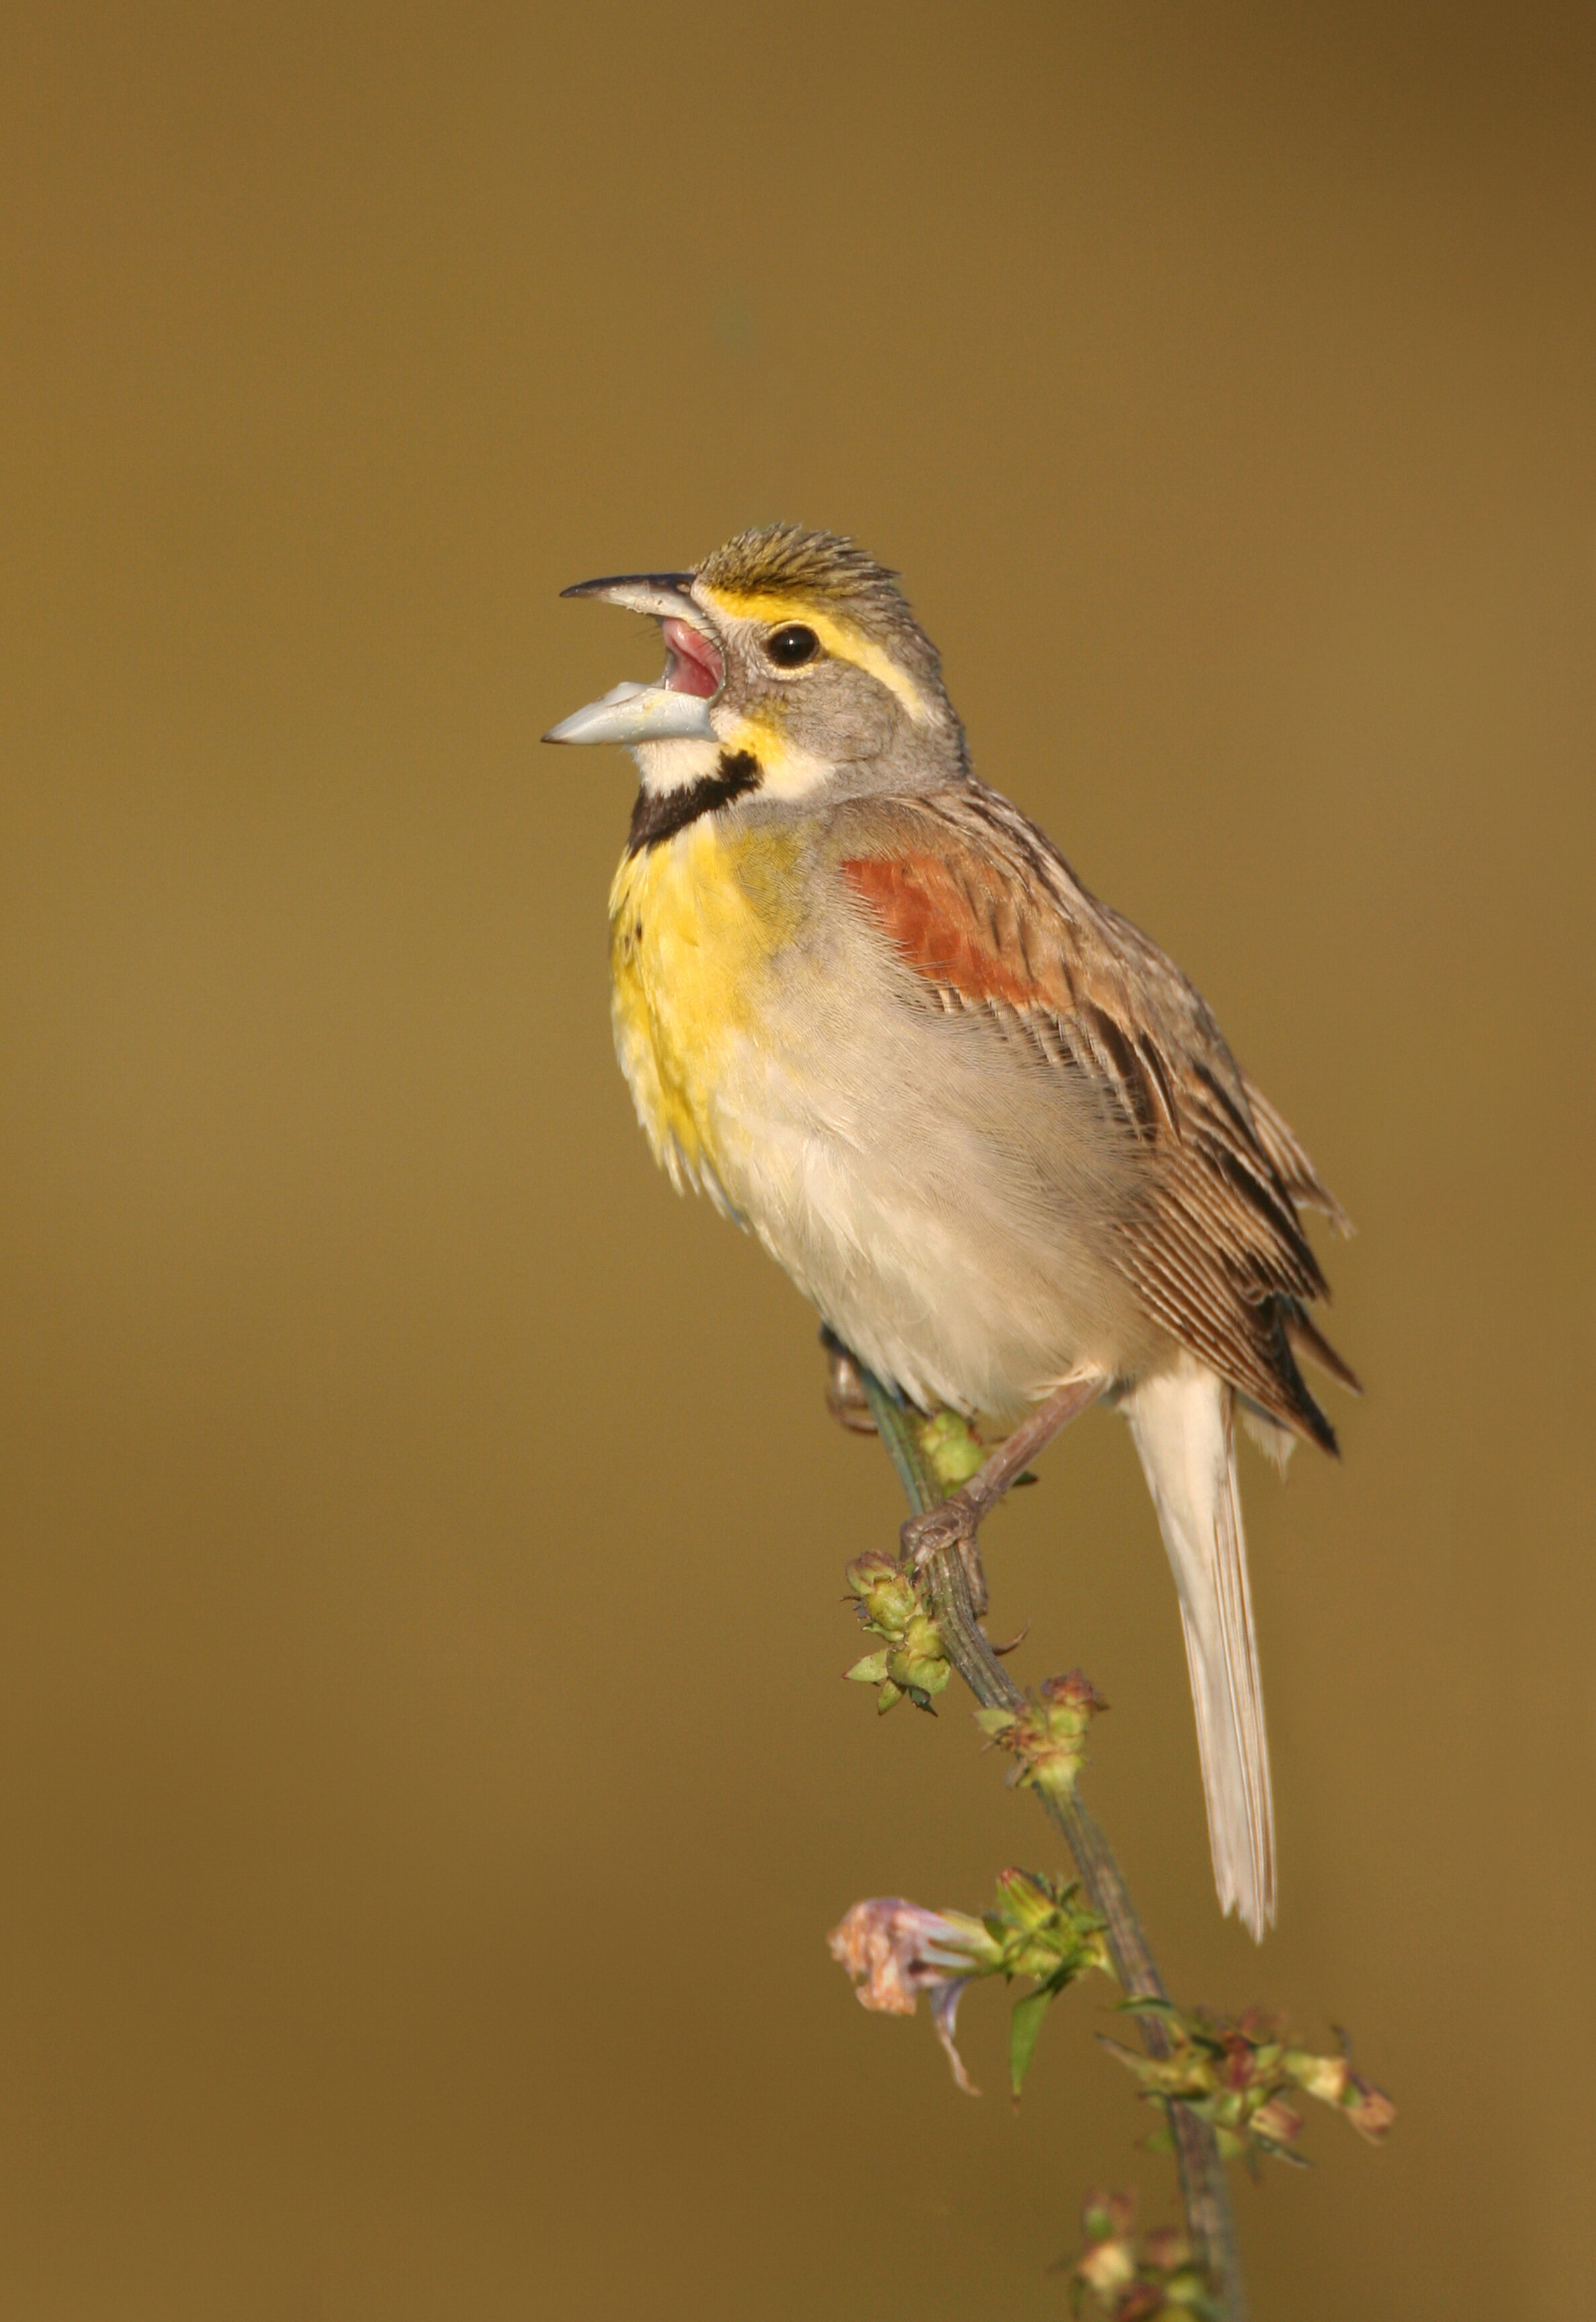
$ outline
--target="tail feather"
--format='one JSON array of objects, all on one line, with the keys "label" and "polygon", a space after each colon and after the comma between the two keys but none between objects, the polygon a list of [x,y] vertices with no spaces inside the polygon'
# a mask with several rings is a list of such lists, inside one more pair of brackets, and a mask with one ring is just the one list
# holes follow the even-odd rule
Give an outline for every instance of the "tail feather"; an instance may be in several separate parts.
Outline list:
[{"label": "tail feather", "polygon": [[1195,1709],[1216,1883],[1223,1910],[1237,1907],[1242,1921],[1257,1940],[1275,1917],[1274,1842],[1268,1749],[1236,1474],[1232,1389],[1189,1356],[1179,1369],[1144,1380],[1124,1404],[1144,1467],[1178,1589]]}]

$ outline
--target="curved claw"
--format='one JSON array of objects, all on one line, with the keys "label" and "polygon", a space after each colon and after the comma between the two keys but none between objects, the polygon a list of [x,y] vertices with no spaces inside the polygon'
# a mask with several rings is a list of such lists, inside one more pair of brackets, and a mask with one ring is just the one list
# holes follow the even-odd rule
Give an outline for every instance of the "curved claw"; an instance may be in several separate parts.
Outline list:
[{"label": "curved claw", "polygon": [[922,1572],[932,1556],[944,1548],[956,1548],[964,1570],[972,1609],[978,1618],[986,1612],[990,1599],[978,1543],[978,1519],[961,1494],[920,1515],[907,1520],[900,1528],[900,1538],[907,1560],[917,1574]]},{"label": "curved claw", "polygon": [[917,1572],[923,1570],[931,1555],[943,1547],[958,1546],[962,1553],[967,1541],[973,1543],[976,1526],[968,1506],[956,1496],[919,1515],[906,1519],[899,1530],[905,1554],[910,1559]]}]

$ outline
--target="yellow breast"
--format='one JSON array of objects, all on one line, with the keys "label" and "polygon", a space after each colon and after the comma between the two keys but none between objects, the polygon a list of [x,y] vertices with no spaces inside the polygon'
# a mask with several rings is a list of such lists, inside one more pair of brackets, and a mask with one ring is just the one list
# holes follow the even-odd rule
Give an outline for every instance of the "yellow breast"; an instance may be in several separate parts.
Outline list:
[{"label": "yellow breast", "polygon": [[725,1140],[736,1131],[725,1102],[728,1069],[751,1039],[757,1047],[762,1004],[773,956],[792,936],[799,910],[796,890],[797,841],[787,834],[725,826],[707,815],[667,841],[622,861],[610,892],[612,1010],[618,1055],[654,1151],[674,1177],[717,1185],[728,1177]]}]

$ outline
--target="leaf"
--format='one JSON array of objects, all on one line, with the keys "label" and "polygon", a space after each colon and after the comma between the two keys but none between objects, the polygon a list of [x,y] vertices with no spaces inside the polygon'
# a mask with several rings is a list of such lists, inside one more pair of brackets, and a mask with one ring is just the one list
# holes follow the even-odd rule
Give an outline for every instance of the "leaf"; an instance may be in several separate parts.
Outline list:
[{"label": "leaf", "polygon": [[1123,1997],[1115,2003],[1115,2012],[1126,2013],[1158,2018],[1184,2027],[1184,2018],[1181,2010],[1168,2000],[1148,1995]]},{"label": "leaf", "polygon": [[1045,2010],[1053,1994],[1044,1987],[1033,1992],[1017,2003],[1012,2010],[1009,2049],[1011,2087],[1015,2098],[1018,2098],[1031,2062]]},{"label": "leaf", "polygon": [[1160,2070],[1161,2060],[1148,2056],[1108,2037],[1106,2034],[1099,2033],[1096,2035],[1099,2045],[1145,2081],[1156,2075]]},{"label": "leaf", "polygon": [[1269,2156],[1299,2169],[1309,2170],[1314,2165],[1309,2156],[1297,2152],[1289,2146],[1263,2136],[1255,2139],[1258,2149]]},{"label": "leaf", "polygon": [[845,1679],[864,1683],[880,1684],[886,1678],[888,1654],[885,1647],[879,1651],[863,1657],[844,1672]]}]

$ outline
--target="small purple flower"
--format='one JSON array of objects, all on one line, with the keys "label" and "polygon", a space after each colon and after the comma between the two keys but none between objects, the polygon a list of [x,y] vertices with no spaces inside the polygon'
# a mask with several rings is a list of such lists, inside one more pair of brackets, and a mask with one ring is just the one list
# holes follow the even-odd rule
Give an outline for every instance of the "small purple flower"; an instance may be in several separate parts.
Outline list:
[{"label": "small purple flower", "polygon": [[920,1992],[928,1996],[937,2036],[948,2057],[957,2085],[968,2093],[976,2094],[953,2042],[957,2012],[962,1993],[974,1975],[990,1970],[994,1945],[983,1924],[957,1914],[936,1913],[900,1897],[877,1897],[856,1904],[827,1938],[831,1952],[855,1982],[860,2004],[875,2012],[913,2015]]}]

